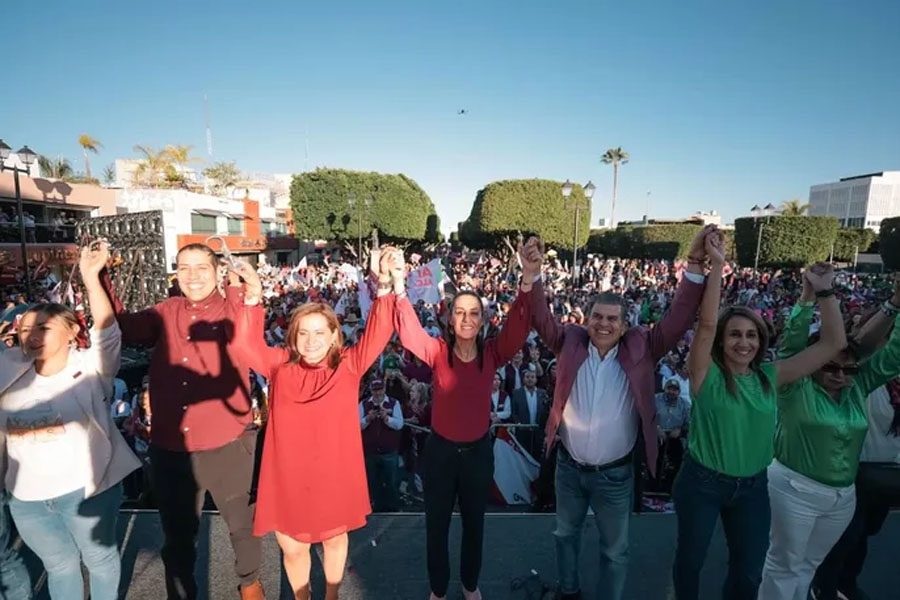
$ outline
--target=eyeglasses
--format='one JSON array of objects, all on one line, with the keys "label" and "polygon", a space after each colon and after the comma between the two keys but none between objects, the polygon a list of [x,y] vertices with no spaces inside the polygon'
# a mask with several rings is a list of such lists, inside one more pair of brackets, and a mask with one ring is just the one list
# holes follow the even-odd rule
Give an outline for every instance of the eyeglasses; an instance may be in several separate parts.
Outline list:
[{"label": "eyeglasses", "polygon": [[842,365],[835,363],[828,363],[822,367],[822,370],[828,373],[835,374],[842,371],[845,375],[854,376],[858,374],[860,368],[859,365]]}]

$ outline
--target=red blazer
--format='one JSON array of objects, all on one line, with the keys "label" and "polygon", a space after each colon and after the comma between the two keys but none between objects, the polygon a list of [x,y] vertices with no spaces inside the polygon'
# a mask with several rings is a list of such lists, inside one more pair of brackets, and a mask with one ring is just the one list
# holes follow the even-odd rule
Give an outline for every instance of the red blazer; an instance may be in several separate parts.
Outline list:
[{"label": "red blazer", "polygon": [[[659,360],[669,351],[673,349],[695,321],[705,286],[683,278],[677,289],[672,308],[652,330],[642,327],[631,327],[620,340],[617,358],[627,377],[641,421],[648,466],[654,477],[658,453],[654,394],[655,368]],[[552,449],[565,407],[579,369],[588,356],[589,335],[586,327],[578,325],[563,325],[556,322],[548,307],[541,280],[536,281],[532,295],[532,324],[544,343],[557,356],[557,378],[553,401],[545,431],[546,437],[546,451],[548,455]]]}]

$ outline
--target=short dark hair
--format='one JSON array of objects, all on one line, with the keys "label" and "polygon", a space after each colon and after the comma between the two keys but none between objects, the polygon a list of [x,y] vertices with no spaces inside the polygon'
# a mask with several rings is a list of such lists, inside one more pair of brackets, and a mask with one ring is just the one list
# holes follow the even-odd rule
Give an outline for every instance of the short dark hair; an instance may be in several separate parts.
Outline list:
[{"label": "short dark hair", "polygon": [[219,258],[213,250],[208,245],[200,243],[190,243],[181,248],[176,255],[176,266],[178,261],[178,257],[185,251],[197,251],[206,253],[213,267],[218,267],[219,263]]},{"label": "short dark hair", "polygon": [[620,306],[621,310],[621,317],[623,321],[626,319],[626,315],[628,308],[628,302],[622,295],[611,292],[603,292],[596,295],[591,299],[588,318],[593,311],[593,307],[597,304]]}]

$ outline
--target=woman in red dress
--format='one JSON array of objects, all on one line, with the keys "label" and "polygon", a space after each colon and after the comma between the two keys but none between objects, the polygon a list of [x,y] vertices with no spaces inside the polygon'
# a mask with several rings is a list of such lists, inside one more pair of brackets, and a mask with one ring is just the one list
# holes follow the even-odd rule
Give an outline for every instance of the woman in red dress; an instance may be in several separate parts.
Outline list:
[{"label": "woman in red dress", "polygon": [[[485,340],[483,330],[485,320],[483,299],[474,292],[464,291],[457,294],[452,302],[444,339],[433,338],[422,328],[414,309],[403,293],[398,293],[396,314],[397,330],[402,344],[433,370],[432,433],[425,445],[424,472],[427,561],[432,600],[443,600],[447,595],[450,573],[448,535],[452,512],[458,500],[462,525],[460,572],[465,600],[481,600],[478,582],[481,567],[484,515],[493,476],[493,447],[489,432],[492,408],[491,392],[496,370],[506,364],[523,347],[530,329],[530,297],[533,281],[540,273],[540,250],[534,237],[520,251],[523,268],[522,279],[516,299],[509,311],[507,320],[497,338]],[[395,283],[404,281],[403,260],[395,254],[390,262]]]},{"label": "woman in red dress", "polygon": [[[239,334],[254,342],[246,350],[246,361],[252,369],[269,380],[270,410],[262,456],[254,529],[255,536],[274,531],[284,555],[284,567],[297,600],[309,600],[310,544],[323,543],[327,600],[337,600],[348,551],[348,531],[364,527],[370,508],[358,412],[360,380],[392,336],[395,296],[391,293],[390,270],[379,273],[378,298],[373,302],[364,333],[356,346],[344,349],[339,323],[330,305],[310,301],[293,311],[287,333],[287,348],[268,348],[263,339],[264,312],[262,306],[248,306],[236,325]],[[248,295],[259,297],[262,285],[250,266],[238,271],[248,284]],[[404,281],[397,281],[397,292],[403,292]]]}]

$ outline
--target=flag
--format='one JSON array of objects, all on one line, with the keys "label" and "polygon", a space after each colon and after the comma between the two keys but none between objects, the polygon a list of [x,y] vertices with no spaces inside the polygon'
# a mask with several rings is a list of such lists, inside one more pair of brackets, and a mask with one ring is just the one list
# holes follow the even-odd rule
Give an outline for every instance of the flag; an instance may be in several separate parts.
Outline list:
[{"label": "flag", "polygon": [[494,443],[494,479],[492,489],[492,494],[495,500],[502,504],[513,505],[517,504],[528,505],[532,504],[534,498],[532,488],[539,475],[540,465],[521,445],[506,427],[499,427]]},{"label": "flag", "polygon": [[358,286],[359,290],[358,295],[358,301],[361,313],[362,319],[366,320],[372,304],[372,296],[367,279],[360,274],[358,277]]},{"label": "flag", "polygon": [[410,302],[414,304],[421,300],[427,303],[436,304],[440,302],[440,287],[443,277],[440,259],[433,259],[432,261],[410,272],[407,279],[407,291]]},{"label": "flag", "polygon": [[292,269],[292,273],[297,273],[302,270],[307,268],[307,258],[305,255],[298,264]]},{"label": "flag", "polygon": [[347,293],[342,294],[335,306],[334,310],[336,314],[341,316],[345,315],[346,309],[346,305],[347,301],[346,299]]}]

